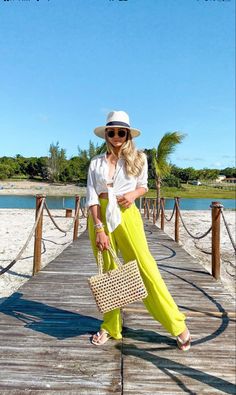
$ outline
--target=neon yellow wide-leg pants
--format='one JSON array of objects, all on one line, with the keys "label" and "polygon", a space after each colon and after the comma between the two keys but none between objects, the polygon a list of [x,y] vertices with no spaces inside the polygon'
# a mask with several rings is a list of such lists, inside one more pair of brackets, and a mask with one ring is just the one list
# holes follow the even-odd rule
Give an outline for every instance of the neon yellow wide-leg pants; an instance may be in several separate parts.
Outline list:
[{"label": "neon yellow wide-leg pants", "polygon": [[[184,314],[180,312],[177,306],[169,292],[162,278],[156,263],[149,250],[144,230],[143,223],[140,213],[134,203],[129,209],[121,208],[121,214],[122,220],[120,225],[111,233],[109,233],[106,224],[105,214],[108,201],[107,199],[100,199],[101,211],[101,217],[106,232],[109,236],[110,242],[112,247],[116,252],[120,251],[125,263],[135,259],[137,260],[140,272],[148,293],[148,295],[143,301],[147,309],[154,319],[161,323],[170,334],[177,336],[183,332],[186,327]],[[116,309],[103,314],[103,321],[101,328],[106,330],[114,339],[122,339],[122,323],[120,309]],[[91,215],[89,215],[88,222],[88,230],[95,258],[97,258],[96,236],[93,221]],[[104,251],[103,254],[105,272],[116,267],[116,266],[108,251]]]}]

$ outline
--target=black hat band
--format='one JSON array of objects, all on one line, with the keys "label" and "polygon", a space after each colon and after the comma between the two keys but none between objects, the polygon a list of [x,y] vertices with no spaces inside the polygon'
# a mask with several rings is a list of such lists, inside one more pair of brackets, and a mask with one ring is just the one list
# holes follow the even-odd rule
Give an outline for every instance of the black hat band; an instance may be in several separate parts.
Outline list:
[{"label": "black hat band", "polygon": [[108,123],[107,122],[106,126],[122,126],[130,128],[130,125],[124,122],[114,121],[112,121]]}]

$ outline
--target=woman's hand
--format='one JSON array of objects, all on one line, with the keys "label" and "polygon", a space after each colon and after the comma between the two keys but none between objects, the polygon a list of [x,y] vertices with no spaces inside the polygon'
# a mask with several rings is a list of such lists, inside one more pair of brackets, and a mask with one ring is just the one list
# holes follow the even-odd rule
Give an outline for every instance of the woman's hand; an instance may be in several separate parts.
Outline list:
[{"label": "woman's hand", "polygon": [[129,208],[133,203],[136,197],[134,191],[130,191],[132,192],[125,193],[124,195],[117,197],[117,201],[119,205],[125,208]]},{"label": "woman's hand", "polygon": [[96,245],[97,247],[100,251],[107,250],[110,244],[109,238],[106,234],[105,231],[101,231],[103,232],[97,232],[96,235]]}]

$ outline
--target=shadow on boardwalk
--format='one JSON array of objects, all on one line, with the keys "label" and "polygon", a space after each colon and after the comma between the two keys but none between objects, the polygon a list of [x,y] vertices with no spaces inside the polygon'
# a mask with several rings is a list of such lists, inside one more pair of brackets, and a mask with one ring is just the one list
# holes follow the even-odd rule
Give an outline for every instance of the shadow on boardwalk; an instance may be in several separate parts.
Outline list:
[{"label": "shadow on boardwalk", "polygon": [[[90,316],[85,316],[61,309],[56,308],[37,302],[25,300],[21,298],[22,294],[16,293],[13,298],[9,298],[8,310],[2,311],[24,323],[25,328],[40,332],[59,339],[63,339],[85,335],[91,335],[99,326],[102,321]],[[144,349],[138,348],[135,344],[123,345],[117,345],[116,348],[125,356],[130,356],[143,359],[151,363],[160,370],[178,385],[184,392],[193,393],[191,390],[187,390],[186,386],[173,372],[198,380],[201,383],[207,384],[216,389],[226,391],[224,393],[235,394],[235,389],[234,385],[220,378],[215,377],[202,371],[191,368],[184,365],[153,354],[153,352],[165,351],[175,347],[175,341],[167,336],[161,335],[153,331],[141,330],[136,330],[129,328],[124,328],[124,339],[131,339],[133,343],[142,342],[156,344],[165,344],[166,348],[153,347]],[[227,327],[222,325],[218,332],[213,335],[215,336],[219,335]],[[228,318],[224,316],[223,322],[228,322]],[[9,308],[13,303],[14,309]],[[204,341],[210,340],[206,338]]]},{"label": "shadow on boardwalk", "polygon": [[95,332],[100,325],[102,321],[94,317],[88,316],[47,305],[43,303],[31,300],[26,300],[22,298],[23,294],[16,292],[13,297],[9,297],[8,302],[0,311],[15,318],[25,324],[24,327],[38,332],[41,332],[58,339],[66,339],[71,337],[75,337],[83,335],[90,335]]},{"label": "shadow on boardwalk", "polygon": [[220,393],[235,394],[235,322],[234,307],[230,297],[218,282],[214,281],[203,268],[171,239],[152,225],[146,224],[145,229],[152,254],[159,263],[159,267],[167,285],[182,311],[186,313],[193,338],[193,345],[190,352],[182,353],[176,349],[175,340],[168,335],[163,328],[148,315],[142,303],[133,304],[123,310],[123,341],[111,341],[101,347],[93,347],[88,339],[100,327],[101,317],[97,311],[87,284],[87,278],[95,272],[96,268],[85,232],[82,236],[36,276],[23,285],[20,290],[7,299],[0,307],[0,344],[1,348],[0,361],[0,394],[32,394],[36,393],[49,394],[53,393],[64,394],[153,394],[216,394]]}]

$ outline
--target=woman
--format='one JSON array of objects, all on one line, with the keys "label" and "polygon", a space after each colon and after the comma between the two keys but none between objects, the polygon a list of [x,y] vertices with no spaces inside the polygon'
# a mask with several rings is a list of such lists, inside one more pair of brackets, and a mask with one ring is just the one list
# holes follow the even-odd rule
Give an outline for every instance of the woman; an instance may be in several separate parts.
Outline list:
[{"label": "woman", "polygon": [[[103,253],[105,271],[111,270],[116,267],[114,261],[107,250],[109,245],[117,252],[120,251],[125,262],[136,259],[145,285],[149,295],[144,300],[144,304],[151,315],[165,327],[168,332],[177,337],[177,345],[183,351],[187,351],[190,347],[190,334],[185,322],[185,315],[180,313],[165,284],[160,274],[155,261],[149,251],[140,214],[134,203],[135,199],[147,193],[147,157],[140,151],[136,150],[132,139],[140,134],[139,130],[130,127],[128,114],[122,111],[114,111],[108,114],[106,125],[95,129],[93,133],[106,140],[107,152],[92,159],[89,168],[87,186],[87,206],[89,210],[88,226],[90,238],[95,258],[99,248]],[[122,339],[122,326],[120,309],[116,309],[104,314],[101,328],[92,338],[92,343],[96,345],[103,345],[109,338]]]}]

